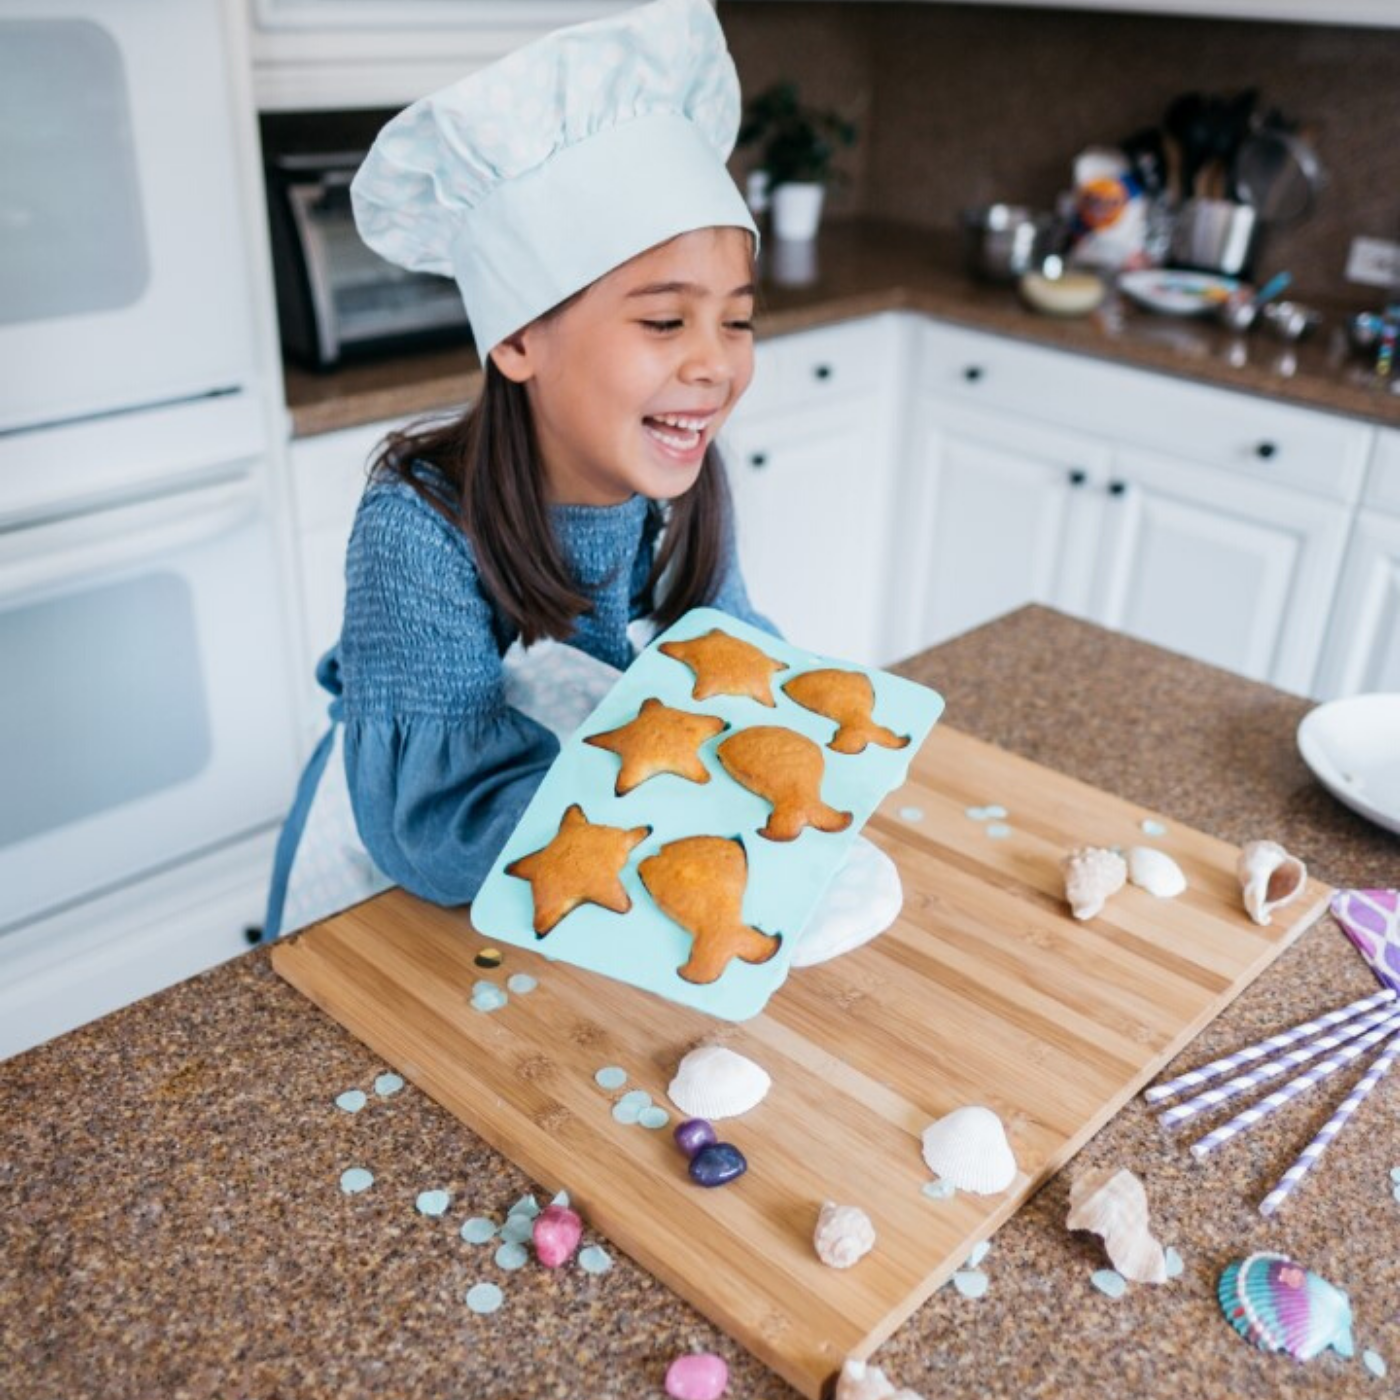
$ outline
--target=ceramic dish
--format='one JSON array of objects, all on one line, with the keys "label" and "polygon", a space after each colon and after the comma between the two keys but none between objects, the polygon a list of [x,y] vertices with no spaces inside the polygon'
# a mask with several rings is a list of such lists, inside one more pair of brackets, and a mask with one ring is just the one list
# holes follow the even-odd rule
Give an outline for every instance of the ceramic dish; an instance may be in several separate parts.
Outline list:
[{"label": "ceramic dish", "polygon": [[1119,277],[1118,284],[1123,293],[1139,304],[1151,310],[1165,314],[1187,316],[1216,312],[1240,285],[1237,279],[1213,274],[1161,269],[1145,269],[1124,273]]},{"label": "ceramic dish", "polygon": [[1315,776],[1336,798],[1366,818],[1391,831],[1400,833],[1400,693],[1357,695],[1325,704],[1309,713],[1300,724],[1297,737],[1299,752]]}]

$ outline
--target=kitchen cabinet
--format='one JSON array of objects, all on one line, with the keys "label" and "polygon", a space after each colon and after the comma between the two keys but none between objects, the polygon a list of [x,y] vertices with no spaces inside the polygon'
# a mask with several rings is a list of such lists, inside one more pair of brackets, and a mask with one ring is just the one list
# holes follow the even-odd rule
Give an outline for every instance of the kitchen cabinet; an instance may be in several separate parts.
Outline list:
[{"label": "kitchen cabinet", "polygon": [[1356,520],[1337,597],[1335,612],[1316,689],[1319,698],[1326,699],[1363,692],[1400,692],[1400,516],[1363,508]]},{"label": "kitchen cabinet", "polygon": [[[997,6],[1015,5],[1062,10],[1083,10],[1272,21],[1395,28],[1400,26],[1400,18],[1393,0],[958,0],[962,3]],[[924,3],[948,4],[948,0],[924,0]]]},{"label": "kitchen cabinet", "polygon": [[1027,602],[1041,601],[1213,664],[1304,693],[1312,688],[1349,527],[1374,434],[1362,424],[931,322],[922,332],[918,409],[911,419],[909,502],[899,553],[913,562],[917,603],[902,649],[916,650]]},{"label": "kitchen cabinet", "polygon": [[722,442],[734,502],[738,550],[751,603],[797,645],[862,663],[881,664],[898,653],[897,580],[890,569],[889,542],[895,527],[902,368],[908,359],[901,347],[909,332],[903,317],[885,316],[764,341],[757,347],[754,385],[731,417]]},{"label": "kitchen cabinet", "polygon": [[633,0],[386,0],[240,0],[248,6],[255,100],[260,111],[274,111],[400,107],[455,81],[555,28],[594,19],[629,8]]}]

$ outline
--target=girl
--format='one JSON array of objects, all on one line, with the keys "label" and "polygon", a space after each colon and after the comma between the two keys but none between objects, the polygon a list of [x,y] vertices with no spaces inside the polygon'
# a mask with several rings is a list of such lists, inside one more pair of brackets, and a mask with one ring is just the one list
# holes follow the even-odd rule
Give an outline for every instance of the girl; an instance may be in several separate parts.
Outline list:
[{"label": "girl", "polygon": [[[299,925],[394,882],[441,905],[470,902],[559,749],[559,743],[636,654],[629,624],[644,618],[659,629],[703,602],[772,630],[750,607],[736,562],[727,491],[714,440],[752,378],[755,227],[724,165],[738,126],[738,86],[717,22],[706,0],[661,0],[612,19],[560,31],[399,114],[381,133],[351,188],[358,228],[370,247],[407,267],[456,275],[486,364],[481,398],[457,423],[392,437],[374,465],[348,547],[344,631],[318,675],[334,696],[332,730],[313,757],[280,840],[265,937]],[[593,666],[566,714],[531,701],[551,701],[580,666]],[[349,835],[348,811],[372,865]]]}]

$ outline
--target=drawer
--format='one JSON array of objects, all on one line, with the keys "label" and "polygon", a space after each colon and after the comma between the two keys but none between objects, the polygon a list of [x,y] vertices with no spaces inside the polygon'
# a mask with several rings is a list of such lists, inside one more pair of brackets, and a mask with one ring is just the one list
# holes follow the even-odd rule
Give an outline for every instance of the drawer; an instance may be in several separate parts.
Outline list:
[{"label": "drawer", "polygon": [[1375,451],[1365,493],[1366,503],[1389,511],[1400,512],[1400,429],[1379,429],[1377,434]]},{"label": "drawer", "polygon": [[386,433],[403,425],[397,421],[383,421],[293,440],[289,450],[293,496],[297,529],[304,533],[343,526],[346,535],[366,483],[369,465]]},{"label": "drawer", "polygon": [[849,394],[868,391],[891,379],[897,373],[897,325],[893,316],[879,316],[763,339],[756,345],[754,381],[742,404],[745,415],[819,406]]},{"label": "drawer", "polygon": [[1007,338],[930,322],[923,326],[917,380],[925,390],[1027,418],[1036,418],[1129,445],[1151,448],[1349,504],[1358,501],[1375,431],[1363,423],[1246,394],[1099,361],[1087,356],[1036,346]]}]

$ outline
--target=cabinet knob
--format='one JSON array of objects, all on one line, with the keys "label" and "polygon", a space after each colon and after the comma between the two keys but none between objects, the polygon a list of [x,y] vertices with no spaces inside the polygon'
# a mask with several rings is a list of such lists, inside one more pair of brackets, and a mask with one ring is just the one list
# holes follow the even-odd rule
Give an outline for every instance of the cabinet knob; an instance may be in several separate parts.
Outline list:
[{"label": "cabinet knob", "polygon": [[1266,440],[1258,443],[1255,450],[1257,456],[1262,459],[1267,460],[1273,458],[1277,453],[1278,449],[1276,444]]},{"label": "cabinet knob", "polygon": [[1109,494],[1114,497],[1122,497],[1127,493],[1128,487],[1128,483],[1120,480],[1115,480],[1110,482],[1107,489]]},{"label": "cabinet knob", "polygon": [[963,376],[967,382],[974,383],[982,379],[984,375],[984,371],[981,366],[973,365],[964,367]]},{"label": "cabinet knob", "polygon": [[1088,479],[1087,473],[1081,469],[1074,469],[1068,472],[1068,482],[1071,487],[1081,487],[1085,485]]},{"label": "cabinet knob", "polygon": [[761,469],[767,465],[768,457],[766,453],[762,452],[750,453],[749,460],[750,466],[755,469]]},{"label": "cabinet knob", "polygon": [[818,364],[812,370],[814,378],[820,381],[824,381],[832,377],[833,371],[830,365],[824,364]]}]

